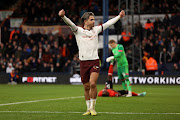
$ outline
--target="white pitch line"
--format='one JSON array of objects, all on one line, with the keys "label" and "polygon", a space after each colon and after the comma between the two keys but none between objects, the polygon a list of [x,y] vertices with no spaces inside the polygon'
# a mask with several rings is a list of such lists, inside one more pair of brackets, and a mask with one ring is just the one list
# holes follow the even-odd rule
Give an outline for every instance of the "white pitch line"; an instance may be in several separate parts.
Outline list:
[{"label": "white pitch line", "polygon": [[[81,114],[84,112],[62,112],[54,111],[56,112],[44,111],[0,111],[0,113],[38,113],[42,114],[46,113],[51,114],[62,114],[66,113],[77,114]],[[142,116],[142,114],[147,115],[151,114],[152,116],[152,114],[167,115],[180,115],[180,113],[138,113],[126,112],[122,113],[124,112],[98,112],[96,113],[105,114],[120,114],[118,115],[122,114],[120,115],[125,114],[137,115],[141,114]]]},{"label": "white pitch line", "polygon": [[85,96],[78,96],[76,97],[68,97],[62,98],[50,99],[36,100],[32,101],[28,101],[20,102],[10,103],[0,104],[0,106],[12,105],[17,104],[30,103],[37,102],[46,101],[59,100],[70,99],[81,98]]}]

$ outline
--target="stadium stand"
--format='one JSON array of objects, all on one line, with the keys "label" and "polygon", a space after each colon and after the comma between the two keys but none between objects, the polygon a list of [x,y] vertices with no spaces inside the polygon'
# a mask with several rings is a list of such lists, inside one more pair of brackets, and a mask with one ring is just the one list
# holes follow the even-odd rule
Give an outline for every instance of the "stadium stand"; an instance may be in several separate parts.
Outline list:
[{"label": "stadium stand", "polygon": [[[77,54],[78,50],[74,35],[70,33],[68,36],[60,35],[54,35],[51,33],[47,34],[37,31],[28,35],[19,29],[9,29],[9,22],[8,20],[1,26],[2,37],[1,35],[2,42],[0,45],[0,71],[5,72],[8,63],[12,63],[13,67],[18,70],[21,74],[24,72],[67,72],[72,73],[72,69],[76,68],[78,65]],[[135,24],[135,32],[134,41],[131,43],[136,45],[139,40],[141,44],[143,53],[142,56],[153,57],[159,63],[160,54],[164,47],[170,54],[171,58],[166,65],[170,70],[164,72],[167,73],[173,71],[179,71],[180,65],[180,27],[177,18],[179,19],[179,7],[178,1],[172,0],[161,0],[157,1],[153,0],[141,0],[141,14],[166,14],[162,22],[158,19],[154,22],[149,21],[153,27],[148,27],[144,28],[139,22]],[[10,17],[23,17],[28,18],[24,24],[29,25],[51,25],[58,24],[63,25],[64,23],[58,16],[58,11],[62,8],[66,9],[66,14],[72,21],[78,25],[82,24],[81,23],[80,16],[87,11],[91,11],[95,13],[95,15],[102,15],[102,7],[101,0],[80,0],[76,1],[72,0],[19,0],[14,12]],[[118,5],[117,0],[111,0],[109,4],[109,15],[116,15],[118,10]],[[121,4],[121,9],[125,9],[125,4]],[[141,33],[141,39],[137,38],[139,33]],[[131,53],[131,51],[127,49],[127,54]],[[137,14],[137,9],[135,6],[135,14]],[[168,17],[168,14],[172,14],[172,17]],[[6,9],[9,7],[7,6],[2,9]],[[80,6],[77,9],[76,6]]]}]

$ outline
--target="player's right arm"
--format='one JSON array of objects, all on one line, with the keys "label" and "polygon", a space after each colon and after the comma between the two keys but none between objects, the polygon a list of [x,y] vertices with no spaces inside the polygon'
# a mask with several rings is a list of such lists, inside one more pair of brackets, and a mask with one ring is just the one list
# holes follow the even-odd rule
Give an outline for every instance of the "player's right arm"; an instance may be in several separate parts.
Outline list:
[{"label": "player's right arm", "polygon": [[65,16],[65,12],[63,8],[62,10],[60,10],[58,14],[63,20],[72,30],[74,32],[75,32],[79,29],[78,28],[70,19]]}]

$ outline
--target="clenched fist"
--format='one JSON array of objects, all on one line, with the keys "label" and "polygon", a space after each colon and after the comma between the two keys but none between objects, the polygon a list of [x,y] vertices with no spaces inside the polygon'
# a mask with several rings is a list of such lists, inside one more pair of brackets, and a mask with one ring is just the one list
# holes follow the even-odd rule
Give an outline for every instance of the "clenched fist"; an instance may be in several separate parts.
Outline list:
[{"label": "clenched fist", "polygon": [[64,9],[63,8],[62,10],[60,10],[58,14],[60,17],[64,17],[65,13]]},{"label": "clenched fist", "polygon": [[125,13],[123,9],[119,14],[121,19],[122,18],[125,16]]}]

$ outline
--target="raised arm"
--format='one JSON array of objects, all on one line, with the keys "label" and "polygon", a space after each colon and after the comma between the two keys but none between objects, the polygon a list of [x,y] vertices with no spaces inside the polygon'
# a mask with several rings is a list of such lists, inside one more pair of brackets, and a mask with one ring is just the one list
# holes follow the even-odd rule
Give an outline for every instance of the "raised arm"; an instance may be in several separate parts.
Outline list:
[{"label": "raised arm", "polygon": [[103,25],[103,30],[107,29],[109,27],[117,22],[117,21],[125,16],[125,13],[123,9],[119,14],[119,15],[114,18],[113,18],[109,20],[105,23]]},{"label": "raised arm", "polygon": [[58,14],[69,27],[71,28],[73,32],[76,32],[78,28],[77,27],[70,19],[65,16],[65,12],[63,8],[62,10],[60,10]]}]

